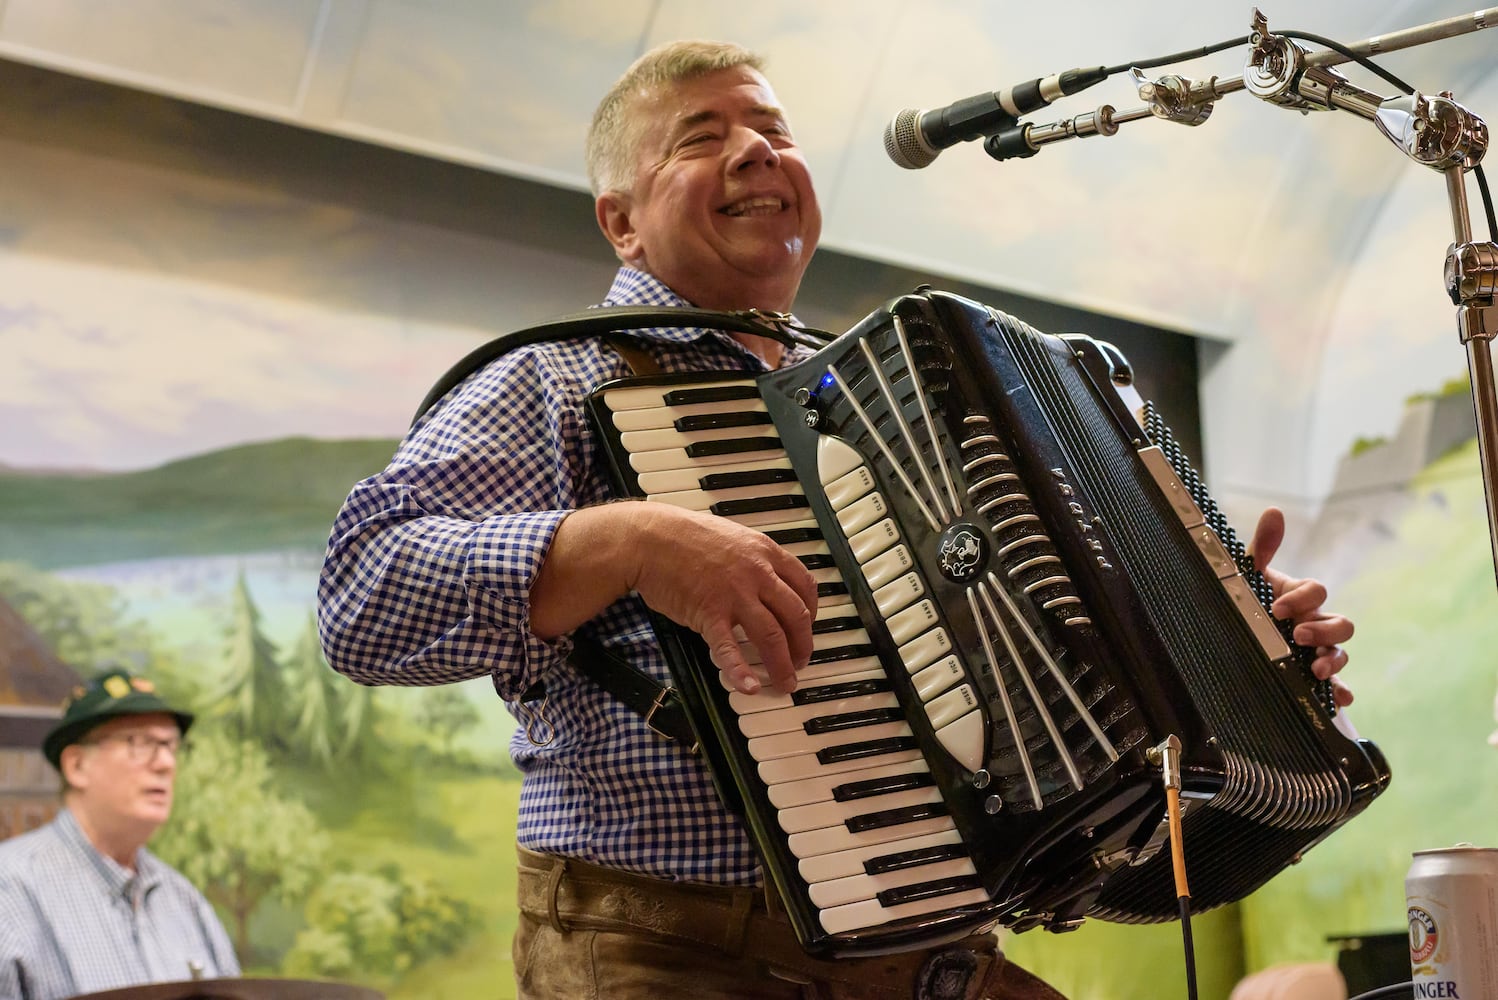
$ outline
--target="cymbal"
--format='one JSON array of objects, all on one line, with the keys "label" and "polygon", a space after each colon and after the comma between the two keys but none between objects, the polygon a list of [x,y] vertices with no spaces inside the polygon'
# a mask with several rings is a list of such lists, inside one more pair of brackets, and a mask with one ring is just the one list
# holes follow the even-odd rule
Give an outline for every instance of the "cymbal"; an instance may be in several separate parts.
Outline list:
[{"label": "cymbal", "polygon": [[259,979],[209,979],[151,984],[121,988],[75,996],[69,1000],[385,1000],[384,995],[372,989],[340,983],[308,980]]}]

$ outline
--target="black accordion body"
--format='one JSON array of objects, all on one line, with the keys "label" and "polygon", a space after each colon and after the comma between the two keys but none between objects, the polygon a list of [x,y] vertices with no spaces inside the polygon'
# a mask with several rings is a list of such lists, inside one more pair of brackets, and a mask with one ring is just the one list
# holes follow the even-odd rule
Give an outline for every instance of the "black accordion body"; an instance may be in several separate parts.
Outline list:
[{"label": "black accordion body", "polygon": [[1148,753],[1170,734],[1182,741],[1184,847],[1197,911],[1243,898],[1367,805],[1388,784],[1388,770],[1376,747],[1338,728],[1328,686],[1310,676],[1310,657],[1268,613],[1269,589],[1154,412],[1127,387],[1127,364],[1112,348],[1086,337],[1048,337],[997,311],[947,293],[925,292],[899,297],[802,363],[763,375],[648,376],[601,385],[588,400],[622,494],[705,509],[764,531],[802,559],[820,582],[814,656],[790,697],[766,685],[753,697],[729,690],[698,637],[657,616],[656,629],[722,794],[741,812],[805,948],[822,956],[891,952],[953,940],[988,924],[1066,929],[1090,916],[1122,922],[1164,921],[1177,916],[1160,771]]}]

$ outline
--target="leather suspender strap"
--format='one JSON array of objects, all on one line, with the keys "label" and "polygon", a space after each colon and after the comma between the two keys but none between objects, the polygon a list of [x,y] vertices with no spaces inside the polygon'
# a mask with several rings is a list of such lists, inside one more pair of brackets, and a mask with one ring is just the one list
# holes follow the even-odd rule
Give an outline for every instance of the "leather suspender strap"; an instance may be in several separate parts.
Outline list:
[{"label": "leather suspender strap", "polygon": [[605,691],[643,717],[646,726],[659,735],[678,743],[692,753],[698,750],[698,741],[675,689],[660,684],[591,638],[576,636],[570,662],[582,673]]},{"label": "leather suspender strap", "polygon": [[616,332],[603,335],[604,342],[623,359],[633,374],[637,376],[661,374],[661,368],[654,358],[640,346]]}]

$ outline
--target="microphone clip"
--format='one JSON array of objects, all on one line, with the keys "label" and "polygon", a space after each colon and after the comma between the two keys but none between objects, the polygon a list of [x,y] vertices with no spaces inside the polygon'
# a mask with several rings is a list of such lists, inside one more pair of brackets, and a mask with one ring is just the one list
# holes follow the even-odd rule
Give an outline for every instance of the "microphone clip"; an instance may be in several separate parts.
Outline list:
[{"label": "microphone clip", "polygon": [[1131,68],[1129,72],[1139,96],[1146,104],[1151,115],[1159,119],[1189,126],[1197,126],[1208,120],[1219,95],[1216,89],[1217,80],[1215,76],[1199,83],[1177,75],[1167,75],[1151,81],[1137,68]]}]

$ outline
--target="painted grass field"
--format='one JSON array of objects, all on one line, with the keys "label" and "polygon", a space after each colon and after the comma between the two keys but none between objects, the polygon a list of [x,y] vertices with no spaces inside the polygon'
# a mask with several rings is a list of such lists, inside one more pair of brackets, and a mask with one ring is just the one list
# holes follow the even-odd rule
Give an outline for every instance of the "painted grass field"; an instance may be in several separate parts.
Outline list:
[{"label": "painted grass field", "polygon": [[366,984],[385,991],[389,1000],[431,1000],[435,998],[512,1000],[514,993],[509,946],[515,925],[514,900],[515,885],[514,834],[519,781],[504,778],[454,775],[425,777],[413,772],[403,779],[378,787],[340,786],[333,781],[316,793],[321,812],[344,812],[347,824],[330,828],[333,856],[369,869],[391,861],[409,872],[429,878],[445,892],[470,904],[481,916],[481,925],[459,951],[423,963],[395,981],[371,981]]}]

